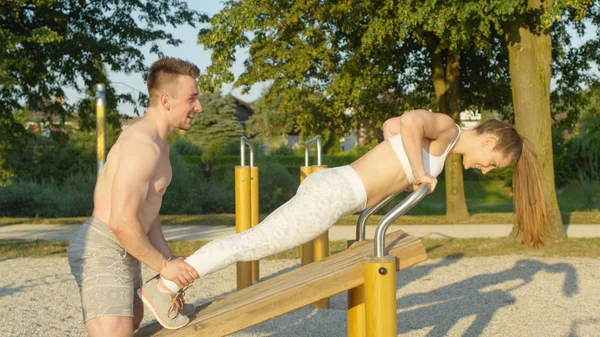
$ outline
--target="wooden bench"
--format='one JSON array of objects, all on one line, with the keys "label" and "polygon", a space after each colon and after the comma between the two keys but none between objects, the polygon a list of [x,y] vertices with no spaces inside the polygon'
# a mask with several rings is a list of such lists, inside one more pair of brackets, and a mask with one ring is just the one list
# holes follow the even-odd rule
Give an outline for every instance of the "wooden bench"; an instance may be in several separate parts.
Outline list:
[{"label": "wooden bench", "polygon": [[[163,329],[158,322],[140,328],[134,336],[225,336],[242,330],[311,304],[323,298],[327,298],[354,288],[364,283],[364,260],[374,255],[373,241],[359,242],[352,248],[284,274],[256,284],[252,286],[199,306],[188,325],[176,330]],[[386,235],[385,254],[397,257],[397,272],[427,260],[427,254],[420,240],[401,231]]]}]

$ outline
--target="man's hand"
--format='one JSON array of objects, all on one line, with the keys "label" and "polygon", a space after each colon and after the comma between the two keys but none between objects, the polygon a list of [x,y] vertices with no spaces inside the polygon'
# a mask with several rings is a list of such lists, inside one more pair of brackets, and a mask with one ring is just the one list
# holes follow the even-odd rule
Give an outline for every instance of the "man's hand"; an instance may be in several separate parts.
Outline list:
[{"label": "man's hand", "polygon": [[162,277],[175,283],[178,287],[182,288],[194,282],[199,276],[195,269],[181,258],[172,259],[165,263],[163,267],[159,272]]},{"label": "man's hand", "polygon": [[412,186],[410,184],[405,190],[405,192],[412,192],[418,189],[423,183],[427,183],[430,185],[430,189],[429,193],[432,193],[435,189],[437,185],[437,179],[433,177],[428,175],[425,175],[419,178],[415,177]]}]

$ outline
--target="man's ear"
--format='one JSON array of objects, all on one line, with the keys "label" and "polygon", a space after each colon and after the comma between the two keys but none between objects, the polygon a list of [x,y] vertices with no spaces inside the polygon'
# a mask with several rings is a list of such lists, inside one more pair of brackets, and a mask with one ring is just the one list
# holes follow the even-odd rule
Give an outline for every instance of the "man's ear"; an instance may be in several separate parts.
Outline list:
[{"label": "man's ear", "polygon": [[160,102],[161,106],[167,110],[170,110],[170,99],[168,94],[164,93],[160,95]]}]

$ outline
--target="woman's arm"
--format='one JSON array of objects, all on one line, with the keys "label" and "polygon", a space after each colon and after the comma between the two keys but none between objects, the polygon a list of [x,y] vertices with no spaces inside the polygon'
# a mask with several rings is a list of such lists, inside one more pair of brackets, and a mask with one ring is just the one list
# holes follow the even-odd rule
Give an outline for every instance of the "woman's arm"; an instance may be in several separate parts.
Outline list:
[{"label": "woman's arm", "polygon": [[431,192],[433,191],[437,182],[436,178],[426,175],[423,162],[422,147],[423,139],[439,140],[443,142],[449,142],[455,135],[456,129],[455,124],[452,118],[442,113],[435,113],[425,110],[413,110],[404,113],[402,116],[389,119],[384,124],[384,138],[388,138],[396,134],[401,134],[403,147],[411,167],[414,179],[412,187],[416,188],[426,181],[432,186]]}]

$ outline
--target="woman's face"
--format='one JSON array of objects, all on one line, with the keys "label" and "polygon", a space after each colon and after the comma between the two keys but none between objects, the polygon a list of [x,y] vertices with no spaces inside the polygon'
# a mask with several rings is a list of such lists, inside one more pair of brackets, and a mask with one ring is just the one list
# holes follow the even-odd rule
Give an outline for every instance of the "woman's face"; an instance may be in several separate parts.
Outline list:
[{"label": "woman's face", "polygon": [[479,169],[484,174],[496,168],[501,168],[509,166],[512,162],[512,158],[494,149],[497,143],[497,139],[496,136],[483,134],[469,151],[463,155],[463,166],[467,169]]}]

